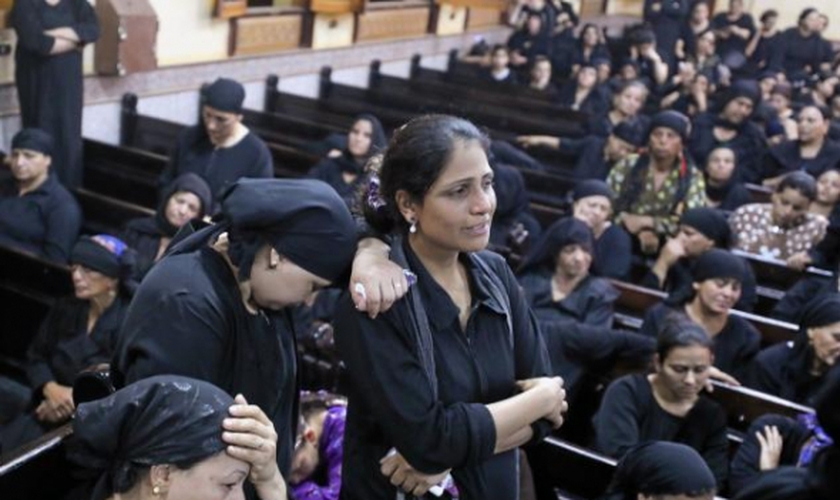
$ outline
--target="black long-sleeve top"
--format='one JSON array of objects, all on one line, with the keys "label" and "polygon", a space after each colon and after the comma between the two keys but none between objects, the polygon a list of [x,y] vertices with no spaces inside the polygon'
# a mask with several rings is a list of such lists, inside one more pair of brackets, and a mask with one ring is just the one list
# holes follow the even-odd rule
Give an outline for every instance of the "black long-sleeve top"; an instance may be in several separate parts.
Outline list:
[{"label": "black long-sleeve top", "polygon": [[719,141],[714,135],[713,130],[718,119],[710,112],[698,114],[693,120],[691,137],[689,143],[689,151],[696,162],[701,165],[705,164],[708,156],[714,148],[726,145],[736,153],[736,167],[735,174],[740,182],[760,183],[761,177],[761,159],[766,149],[766,143],[763,132],[753,123],[748,121],[740,125],[734,138],[728,141]]},{"label": "black long-sleeve top", "polygon": [[606,137],[595,135],[590,135],[580,139],[564,138],[560,138],[559,151],[565,155],[569,155],[575,159],[574,174],[575,178],[582,179],[595,179],[606,180],[608,174],[612,166],[606,160],[604,151],[607,139]]},{"label": "black long-sleeve top", "polygon": [[742,206],[752,202],[752,198],[748,190],[742,183],[732,179],[723,186],[719,187],[711,186],[707,176],[706,183],[706,194],[708,199],[718,204],[716,208],[723,211],[731,212]]},{"label": "black long-sleeve top", "polygon": [[[743,318],[729,314],[725,327],[713,338],[714,348],[714,366],[743,382],[749,375],[749,367],[753,359],[759,351],[761,338],[759,333],[753,325]],[[682,311],[681,307],[675,308],[664,303],[660,303],[646,311],[640,333],[656,338],[669,313]]]},{"label": "black long-sleeve top", "polygon": [[804,38],[797,27],[792,27],[783,32],[780,36],[780,41],[778,46],[780,50],[770,55],[769,66],[774,70],[783,72],[790,78],[806,72],[816,73],[820,65],[825,59],[824,53],[825,49],[822,38],[816,33]]},{"label": "black long-sleeve top", "polygon": [[161,240],[163,235],[156,222],[154,217],[147,217],[130,220],[127,224],[120,237],[128,246],[136,251],[136,258],[133,277],[139,282],[148,272],[156,262],[156,258],[159,252]]},{"label": "black long-sleeve top", "polygon": [[72,297],[62,298],[54,305],[41,325],[39,331],[27,353],[27,377],[35,395],[40,396],[42,387],[48,382],[54,381],[61,385],[72,386],[77,375],[82,371],[98,364],[109,363],[117,342],[117,337],[127,310],[129,299],[119,294],[97,321],[91,333],[87,332],[88,318],[90,302]]},{"label": "black long-sleeve top", "polygon": [[751,15],[747,13],[742,14],[737,20],[730,20],[727,12],[723,12],[714,16],[711,21],[711,27],[715,30],[720,30],[734,25],[736,27],[749,30],[749,36],[745,39],[732,34],[727,38],[717,37],[716,53],[723,57],[733,52],[737,53],[744,54],[750,39],[754,36],[756,29],[754,21]]},{"label": "black long-sleeve top", "polygon": [[252,404],[259,406],[271,420],[279,437],[277,449],[278,467],[284,476],[289,473],[297,423],[296,351],[293,331],[287,311],[250,313],[245,307],[236,278],[223,257],[207,245],[215,236],[211,227],[191,236],[171,249],[171,253],[155,265],[138,288],[126,316],[112,364],[112,374],[118,384],[126,384],[158,374],[178,374],[211,382],[232,395],[240,393]]},{"label": "black long-sleeve top", "polygon": [[795,341],[779,343],[764,349],[756,357],[752,365],[751,376],[748,380],[748,385],[757,390],[794,402],[808,406],[813,406],[813,399],[827,378],[823,374],[814,376],[811,372],[814,356],[813,348],[809,346],[806,333],[801,331]]},{"label": "black long-sleeve top", "polygon": [[[473,303],[466,330],[461,329],[458,309],[447,293],[424,268],[406,243],[404,247],[409,266],[418,276],[417,285],[412,290],[420,295],[431,332],[439,395],[435,398],[417,350],[412,297],[405,298],[375,319],[357,311],[348,296],[340,302],[336,320],[336,340],[349,374],[349,404],[344,446],[344,469],[353,473],[343,476],[341,498],[347,500],[394,499],[397,490],[380,471],[379,461],[394,447],[418,470],[426,473],[439,472],[451,468],[462,499],[518,499],[517,450],[493,455],[497,438],[492,417],[485,405],[511,397],[516,393],[514,381],[549,374],[551,370],[542,336],[513,275],[502,257],[483,251],[479,256],[502,282],[507,299],[492,291],[485,273],[475,262],[476,255],[461,254],[460,260],[470,279]],[[548,430],[545,420],[532,425],[536,439],[541,439]],[[504,314],[504,300],[509,300],[511,330]]]},{"label": "black long-sleeve top", "polygon": [[612,382],[605,392],[600,409],[594,419],[597,449],[608,455],[620,457],[633,446],[641,442],[657,440],[682,443],[693,448],[702,456],[713,473],[720,488],[724,484],[728,473],[728,450],[726,414],[719,405],[702,395],[685,417],[678,417],[667,412],[656,402],[650,382],[644,374],[623,376]]},{"label": "black long-sleeve top", "polygon": [[264,142],[251,131],[235,145],[224,148],[216,148],[210,141],[202,125],[200,124],[185,129],[179,136],[168,166],[161,176],[159,183],[162,189],[170,185],[173,180],[182,174],[189,172],[195,173],[204,179],[210,187],[213,197],[217,198],[223,189],[241,178],[272,178],[274,174],[272,156]]},{"label": "black long-sleeve top", "polygon": [[613,322],[614,302],[618,297],[618,292],[606,279],[589,276],[582,280],[570,294],[560,301],[554,301],[552,297],[552,273],[546,269],[539,268],[520,276],[519,282],[523,289],[527,301],[540,323],[554,321],[572,321],[604,328],[609,328]]},{"label": "black long-sleeve top", "polygon": [[71,250],[77,239],[82,222],[81,211],[75,199],[59,182],[55,176],[51,175],[40,187],[22,196],[19,195],[18,187],[12,178],[0,181],[0,245],[15,247],[59,263],[68,263]]},{"label": "black long-sleeve top", "polygon": [[800,149],[801,145],[800,141],[786,141],[771,148],[765,157],[762,170],[764,178],[773,178],[794,171],[804,171],[815,178],[819,177],[825,170],[836,167],[840,164],[840,145],[830,140],[826,140],[814,158],[802,158]]}]

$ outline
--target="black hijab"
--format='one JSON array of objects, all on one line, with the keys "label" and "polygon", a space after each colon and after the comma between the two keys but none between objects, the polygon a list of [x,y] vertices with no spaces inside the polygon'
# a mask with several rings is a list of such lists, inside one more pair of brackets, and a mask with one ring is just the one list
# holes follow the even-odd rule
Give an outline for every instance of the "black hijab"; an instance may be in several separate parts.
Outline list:
[{"label": "black hijab", "polygon": [[628,451],[617,467],[607,494],[603,500],[613,500],[636,499],[639,493],[647,495],[682,495],[697,496],[716,491],[716,479],[701,456],[692,448],[683,444],[668,442],[647,442],[636,446]]},{"label": "black hijab", "polygon": [[343,172],[351,173],[358,175],[362,173],[365,164],[369,158],[383,150],[387,145],[387,138],[383,127],[380,121],[373,114],[361,114],[356,116],[353,122],[353,126],[360,121],[364,120],[370,123],[372,128],[371,143],[367,153],[363,158],[357,159],[349,152],[349,145],[343,149],[341,156],[334,159]]},{"label": "black hijab", "polygon": [[591,229],[583,222],[573,217],[567,217],[552,224],[541,236],[539,240],[527,254],[520,268],[520,273],[536,270],[540,268],[548,269],[553,272],[557,255],[565,246],[576,244],[586,249],[592,254],[594,243],[594,236]]},{"label": "black hijab", "polygon": [[74,432],[68,447],[68,458],[98,478],[92,499],[101,500],[115,493],[128,491],[137,480],[137,469],[162,464],[189,466],[223,451],[226,446],[222,439],[222,420],[228,416],[228,409],[234,402],[228,394],[210,383],[181,376],[163,375],[148,378],[130,385],[103,399],[78,405],[73,423]]},{"label": "black hijab", "polygon": [[185,173],[178,177],[169,184],[164,192],[154,217],[156,225],[161,234],[167,237],[174,237],[177,232],[180,228],[175,226],[169,222],[166,216],[166,209],[170,199],[174,195],[179,192],[189,192],[198,197],[201,203],[201,207],[197,218],[201,219],[212,206],[212,197],[210,188],[206,182],[199,176],[193,173]]}]

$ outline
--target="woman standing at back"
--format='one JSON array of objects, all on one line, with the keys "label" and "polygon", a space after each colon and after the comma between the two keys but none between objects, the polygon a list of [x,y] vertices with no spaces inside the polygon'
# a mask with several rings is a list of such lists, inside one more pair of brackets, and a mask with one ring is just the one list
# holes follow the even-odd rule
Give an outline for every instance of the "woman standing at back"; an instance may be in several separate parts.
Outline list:
[{"label": "woman standing at back", "polygon": [[545,377],[550,371],[546,350],[535,322],[507,264],[496,254],[483,252],[488,243],[495,202],[492,171],[486,157],[487,140],[472,123],[454,117],[436,115],[417,118],[397,132],[383,158],[379,193],[368,193],[366,209],[368,223],[381,233],[393,235],[391,260],[417,274],[417,285],[389,310],[373,319],[357,310],[348,297],[338,307],[336,340],[349,372],[349,402],[344,454],[343,499],[394,499],[398,487],[418,497],[451,475],[462,499],[515,499],[518,495],[518,446],[543,437],[551,427],[561,426],[566,405],[561,379]]}]

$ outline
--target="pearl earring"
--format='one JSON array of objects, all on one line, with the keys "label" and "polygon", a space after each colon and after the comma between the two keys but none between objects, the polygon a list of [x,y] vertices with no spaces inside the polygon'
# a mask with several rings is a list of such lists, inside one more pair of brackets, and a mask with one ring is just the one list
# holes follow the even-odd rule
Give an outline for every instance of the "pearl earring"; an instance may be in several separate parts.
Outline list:
[{"label": "pearl earring", "polygon": [[417,230],[416,221],[412,220],[409,230],[409,231],[411,234],[415,234]]},{"label": "pearl earring", "polygon": [[161,494],[161,490],[159,486],[155,485],[157,486],[154,486],[152,491],[153,495],[158,496]]}]

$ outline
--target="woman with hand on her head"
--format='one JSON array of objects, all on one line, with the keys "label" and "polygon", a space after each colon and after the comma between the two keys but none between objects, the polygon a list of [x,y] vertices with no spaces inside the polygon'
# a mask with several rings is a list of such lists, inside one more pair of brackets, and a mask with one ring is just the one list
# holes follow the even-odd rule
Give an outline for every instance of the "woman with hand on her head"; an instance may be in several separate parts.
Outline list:
[{"label": "woman with hand on her head", "polygon": [[[345,437],[342,499],[393,499],[399,488],[418,497],[451,475],[462,499],[514,499],[518,497],[517,447],[543,437],[551,427],[560,427],[566,407],[561,379],[546,377],[551,370],[541,335],[509,267],[498,255],[483,251],[488,243],[495,202],[492,171],[487,160],[488,139],[470,122],[449,116],[433,115],[413,119],[395,134],[383,157],[378,192],[366,197],[366,219],[379,233],[392,235],[391,258],[417,275],[417,282],[404,298],[374,319],[358,311],[348,297],[341,302],[337,315],[336,341],[349,373],[349,405]],[[392,287],[402,289],[402,282],[393,282]]]},{"label": "woman with hand on her head", "polygon": [[250,483],[260,500],[287,500],[286,486],[275,461],[277,435],[271,422],[259,407],[249,404],[242,395],[232,398],[221,389],[204,381],[173,375],[161,375],[138,381],[104,398],[79,405],[68,447],[68,459],[87,471],[92,480],[90,500],[149,500],[162,497],[168,500],[239,500],[245,498],[243,484]]},{"label": "woman with hand on her head", "polygon": [[19,401],[27,411],[0,428],[0,446],[7,451],[38,437],[50,429],[69,420],[75,410],[72,387],[76,378],[81,372],[109,363],[116,346],[118,334],[130,302],[131,277],[133,269],[133,252],[120,240],[108,234],[81,238],[73,248],[71,255],[71,274],[74,290],[74,296],[59,299],[44,320],[27,353],[26,371],[29,387],[20,395],[29,394]]},{"label": "woman with hand on her head", "polygon": [[166,190],[154,216],[134,219],[127,223],[121,238],[138,253],[134,277],[139,283],[153,265],[163,257],[176,233],[187,223],[196,219],[201,219],[211,211],[213,204],[209,185],[195,173],[186,173],[174,180]]},{"label": "woman with hand on her head", "polygon": [[718,486],[725,484],[728,471],[726,414],[720,406],[703,395],[714,360],[712,341],[702,327],[676,315],[667,320],[659,331],[654,373],[629,375],[613,381],[605,392],[600,409],[594,419],[597,449],[611,456],[622,457],[634,446],[645,441],[656,440],[678,442],[694,448],[703,458],[713,473]]},{"label": "woman with hand on her head", "polygon": [[309,177],[322,180],[334,188],[339,195],[351,206],[364,178],[363,173],[364,167],[369,158],[385,147],[387,140],[384,130],[380,122],[375,116],[368,114],[363,114],[356,117],[347,135],[346,147],[342,150],[332,150],[330,154],[315,165],[308,173]]}]

